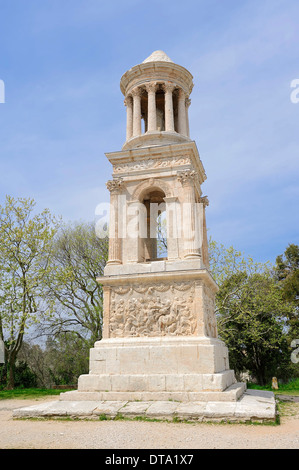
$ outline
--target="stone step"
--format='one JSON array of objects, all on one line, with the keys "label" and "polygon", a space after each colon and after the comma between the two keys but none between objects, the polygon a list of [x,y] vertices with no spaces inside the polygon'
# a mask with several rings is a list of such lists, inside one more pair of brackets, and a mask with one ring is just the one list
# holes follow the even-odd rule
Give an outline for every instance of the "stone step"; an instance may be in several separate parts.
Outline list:
[{"label": "stone step", "polygon": [[235,383],[234,371],[227,370],[219,373],[209,374],[176,374],[174,373],[164,374],[92,374],[92,373],[81,375],[78,381],[78,390],[81,392],[87,391],[110,392],[184,392],[222,391],[231,385]]},{"label": "stone step", "polygon": [[60,401],[91,401],[100,400],[119,401],[133,401],[137,400],[148,401],[162,401],[173,400],[181,402],[191,402],[198,401],[202,402],[215,401],[223,402],[236,401],[242,396],[246,388],[246,383],[239,383],[232,385],[223,391],[208,391],[196,392],[174,391],[162,391],[158,392],[142,391],[137,392],[119,391],[79,391],[81,390],[67,392],[60,394]]},{"label": "stone step", "polygon": [[62,417],[96,419],[104,418],[113,419],[117,417],[121,417],[130,419],[138,417],[142,419],[153,419],[173,421],[181,421],[185,420],[197,422],[206,421],[220,421],[239,422],[270,421],[275,422],[277,415],[275,398],[273,392],[268,392],[252,390],[248,390],[236,401],[225,402],[223,401],[194,402],[156,401],[141,401],[111,400],[65,401],[63,400],[45,403],[17,409],[13,411],[13,418],[57,418]]}]

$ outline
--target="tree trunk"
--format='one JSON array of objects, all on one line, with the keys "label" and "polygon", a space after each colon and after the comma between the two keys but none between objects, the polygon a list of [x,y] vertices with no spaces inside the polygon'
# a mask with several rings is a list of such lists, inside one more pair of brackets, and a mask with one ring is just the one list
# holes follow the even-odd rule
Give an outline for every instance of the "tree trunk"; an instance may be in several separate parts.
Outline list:
[{"label": "tree trunk", "polygon": [[7,374],[7,390],[13,390],[15,385],[15,376],[14,378],[15,372],[15,358],[13,357],[12,359],[11,357],[8,363]]}]

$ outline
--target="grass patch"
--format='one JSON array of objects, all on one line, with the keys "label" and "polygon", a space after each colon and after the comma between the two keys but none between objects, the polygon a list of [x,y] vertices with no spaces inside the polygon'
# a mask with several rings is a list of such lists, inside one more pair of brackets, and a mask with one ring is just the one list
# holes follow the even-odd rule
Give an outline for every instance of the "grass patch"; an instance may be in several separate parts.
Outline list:
[{"label": "grass patch", "polygon": [[264,390],[269,391],[273,391],[275,395],[284,394],[296,396],[299,396],[299,378],[295,378],[297,379],[292,379],[287,383],[278,383],[279,389],[277,390],[272,389],[271,384],[264,386],[257,385],[249,382],[247,384],[247,388],[250,389]]},{"label": "grass patch", "polygon": [[17,388],[13,390],[0,390],[0,400],[9,399],[29,399],[38,398],[46,396],[56,395],[60,395],[61,392],[64,392],[68,390],[49,389],[35,388],[27,388],[29,389],[21,388]]},{"label": "grass patch", "polygon": [[99,414],[98,420],[101,421],[105,421],[109,420],[109,417],[105,414],[101,414],[100,416]]}]

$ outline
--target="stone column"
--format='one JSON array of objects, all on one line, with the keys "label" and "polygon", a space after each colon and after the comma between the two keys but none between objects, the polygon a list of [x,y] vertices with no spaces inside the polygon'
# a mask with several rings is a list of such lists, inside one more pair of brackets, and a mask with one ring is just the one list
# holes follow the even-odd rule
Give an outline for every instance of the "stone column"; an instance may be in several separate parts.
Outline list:
[{"label": "stone column", "polygon": [[123,253],[124,259],[124,263],[136,263],[140,261],[144,261],[145,259],[143,255],[144,247],[144,240],[147,236],[147,216],[146,212],[145,205],[137,200],[127,201],[127,226],[126,228],[127,232],[126,237],[124,240],[124,248]]},{"label": "stone column", "polygon": [[173,91],[175,87],[176,86],[171,83],[164,83],[163,87],[165,94],[165,130],[169,132],[174,132],[174,122],[173,101]]},{"label": "stone column", "polygon": [[124,101],[124,103],[127,109],[127,119],[126,136],[126,140],[129,140],[133,135],[133,101],[131,96],[127,96]]},{"label": "stone column", "polygon": [[156,100],[156,89],[157,87],[156,82],[151,82],[147,84],[146,83],[146,88],[148,95],[148,120],[147,131],[151,132],[152,131],[156,131],[157,129],[157,121]]},{"label": "stone column", "polygon": [[184,190],[183,195],[182,220],[183,227],[184,247],[184,258],[201,258],[199,242],[199,229],[198,225],[195,201],[195,195],[194,180],[196,177],[196,172],[193,170],[186,170],[177,172],[178,178],[182,185]]},{"label": "stone column", "polygon": [[136,88],[132,90],[133,102],[133,137],[141,135],[141,88],[136,87],[138,88]]},{"label": "stone column", "polygon": [[190,98],[186,98],[185,104],[186,106],[186,118],[187,132],[187,136],[190,137],[189,119],[189,107],[191,103],[191,99]]},{"label": "stone column", "polygon": [[178,98],[178,133],[187,136],[187,125],[186,114],[185,93],[183,89],[179,89]]},{"label": "stone column", "polygon": [[179,258],[178,239],[179,239],[178,226],[179,207],[178,198],[175,196],[171,197],[163,197],[166,204],[166,210],[167,232],[167,254],[168,260],[175,260]]},{"label": "stone column", "polygon": [[109,256],[107,264],[108,265],[122,264],[121,243],[121,239],[119,235],[119,199],[120,191],[123,185],[122,177],[114,180],[110,180],[105,184],[110,192],[110,213],[109,236]]},{"label": "stone column", "polygon": [[206,221],[205,210],[208,205],[209,205],[209,201],[207,196],[202,196],[204,197],[200,197],[199,202],[203,204],[203,225],[202,229],[203,233],[202,248],[202,260],[205,267],[209,269],[210,265],[209,265],[208,244],[207,230]]}]

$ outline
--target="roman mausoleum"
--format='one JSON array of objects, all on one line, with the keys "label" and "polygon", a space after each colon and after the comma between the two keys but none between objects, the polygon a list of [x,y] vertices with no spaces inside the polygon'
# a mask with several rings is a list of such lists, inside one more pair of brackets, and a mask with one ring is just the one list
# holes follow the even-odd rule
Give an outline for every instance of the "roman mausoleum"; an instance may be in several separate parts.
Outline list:
[{"label": "roman mausoleum", "polygon": [[126,108],[126,138],[121,150],[105,154],[112,167],[112,177],[106,184],[110,194],[109,257],[103,276],[96,279],[103,287],[103,336],[90,351],[89,373],[79,376],[77,390],[61,393],[59,401],[35,405],[14,410],[15,417],[63,416],[96,418],[103,415],[113,418],[120,414],[125,417],[142,416],[147,418],[207,420],[276,420],[276,406],[273,392],[246,390],[246,383],[236,383],[234,371],[230,369],[227,346],[218,338],[215,310],[215,298],[218,288],[210,272],[206,222],[206,210],[209,203],[202,190],[207,176],[196,145],[190,135],[188,114],[194,78],[186,68],[176,64],[162,51],[156,51],[140,64],[133,67],[122,76],[120,84]]},{"label": "roman mausoleum", "polygon": [[[208,201],[201,191],[207,177],[196,144],[190,137],[188,112],[193,84],[193,78],[189,71],[173,62],[163,51],[156,51],[142,63],[133,67],[122,76],[120,84],[126,110],[126,139],[121,150],[105,154],[112,166],[112,179],[106,183],[110,194],[109,258],[102,277],[97,280],[103,287],[104,302],[103,311],[103,337],[90,352],[90,374],[79,376],[78,391],[69,394],[83,399],[118,400],[178,400],[185,401],[204,400],[236,400],[244,392],[244,384],[236,384],[234,372],[229,366],[228,349],[218,337],[215,313],[215,295],[218,287],[210,274],[205,213]],[[161,222],[164,229],[164,252],[158,249],[162,242],[158,235]]]}]

